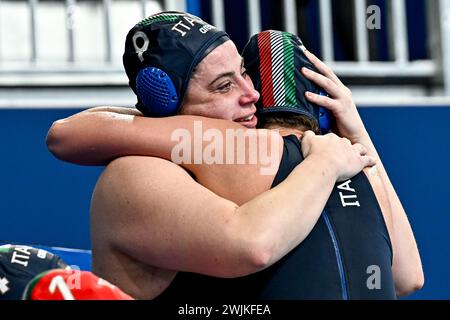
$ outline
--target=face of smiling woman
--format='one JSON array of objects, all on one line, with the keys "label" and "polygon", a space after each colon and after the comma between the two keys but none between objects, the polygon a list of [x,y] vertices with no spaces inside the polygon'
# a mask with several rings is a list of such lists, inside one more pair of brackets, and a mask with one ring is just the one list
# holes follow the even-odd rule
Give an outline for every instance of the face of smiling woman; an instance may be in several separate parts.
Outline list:
[{"label": "face of smiling woman", "polygon": [[256,109],[255,104],[258,100],[260,95],[254,88],[252,81],[245,71],[242,58],[239,54],[236,47],[232,41],[227,41],[214,50],[202,60],[189,83],[181,115],[194,115],[235,121],[248,128],[255,128],[257,124],[257,119],[255,115]]}]

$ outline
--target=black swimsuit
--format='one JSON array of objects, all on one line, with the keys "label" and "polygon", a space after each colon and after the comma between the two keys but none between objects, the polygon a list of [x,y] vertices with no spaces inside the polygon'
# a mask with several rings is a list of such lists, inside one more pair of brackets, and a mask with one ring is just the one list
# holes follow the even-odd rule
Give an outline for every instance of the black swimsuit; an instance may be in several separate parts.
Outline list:
[{"label": "black swimsuit", "polygon": [[[178,273],[171,285],[156,299],[163,299],[190,301],[207,300],[205,301],[262,299],[266,300],[321,299],[396,299],[394,284],[391,270],[392,262],[392,247],[382,213],[372,188],[364,172],[348,181],[336,184],[322,215],[307,238],[287,255],[269,268],[249,276],[233,279],[223,279],[183,272]],[[284,149],[280,167],[272,187],[282,182],[303,159],[300,144],[296,136],[284,136]]]}]

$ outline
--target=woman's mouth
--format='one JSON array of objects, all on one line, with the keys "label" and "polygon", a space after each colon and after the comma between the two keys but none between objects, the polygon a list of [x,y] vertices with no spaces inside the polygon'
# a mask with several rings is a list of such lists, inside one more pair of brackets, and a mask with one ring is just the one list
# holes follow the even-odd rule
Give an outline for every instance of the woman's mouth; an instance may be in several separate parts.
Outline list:
[{"label": "woman's mouth", "polygon": [[258,118],[253,114],[246,117],[235,120],[235,122],[236,122],[248,128],[255,128],[257,124]]},{"label": "woman's mouth", "polygon": [[254,115],[252,115],[254,114],[250,115],[244,118],[237,119],[236,122],[244,122],[252,120],[252,119]]}]

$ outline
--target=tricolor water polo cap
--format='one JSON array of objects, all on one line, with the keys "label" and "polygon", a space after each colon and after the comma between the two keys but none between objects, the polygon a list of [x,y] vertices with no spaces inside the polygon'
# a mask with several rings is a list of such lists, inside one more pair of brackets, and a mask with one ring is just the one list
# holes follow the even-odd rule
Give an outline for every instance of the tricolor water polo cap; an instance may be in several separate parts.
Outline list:
[{"label": "tricolor water polo cap", "polygon": [[300,70],[304,67],[317,71],[315,67],[305,55],[303,43],[298,36],[287,32],[269,30],[258,33],[251,38],[244,49],[243,54],[246,69],[253,81],[256,89],[261,93],[261,97],[257,104],[257,114],[261,117],[275,113],[288,113],[301,114],[306,116],[320,125],[322,134],[329,130],[329,114],[323,109],[307,100],[304,92],[309,91],[318,94],[326,95],[325,91],[303,76]]},{"label": "tricolor water polo cap", "polygon": [[153,15],[142,21],[132,28],[127,35],[123,60],[125,70],[129,79],[130,86],[138,97],[137,107],[145,116],[160,117],[175,115],[180,111],[189,81],[195,68],[203,59],[207,55],[216,48],[230,39],[226,33],[207,23],[195,16],[187,13],[170,11]]}]

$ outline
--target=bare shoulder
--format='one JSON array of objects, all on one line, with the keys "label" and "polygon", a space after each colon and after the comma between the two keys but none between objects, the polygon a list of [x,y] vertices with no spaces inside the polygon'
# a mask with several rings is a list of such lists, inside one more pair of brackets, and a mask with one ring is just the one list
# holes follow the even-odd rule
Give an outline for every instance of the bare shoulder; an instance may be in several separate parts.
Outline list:
[{"label": "bare shoulder", "polygon": [[115,212],[126,211],[148,215],[150,207],[154,217],[158,216],[160,212],[175,211],[183,206],[186,211],[195,209],[199,203],[211,202],[210,207],[215,207],[230,202],[221,198],[195,181],[185,169],[167,160],[151,157],[137,157],[133,156],[116,159],[105,169],[96,186],[93,199],[102,203],[102,208],[105,209],[105,204],[111,207],[109,212]]},{"label": "bare shoulder", "polygon": [[[234,226],[231,222],[236,215],[237,205],[218,196],[198,183],[181,167],[162,159],[143,157],[127,157],[112,162],[102,175],[95,189],[91,206],[92,220],[93,238],[99,238],[143,264],[163,269],[212,273],[217,264],[216,256],[207,253],[219,252],[230,239],[234,239]],[[236,242],[232,242],[228,247],[234,246]]]},{"label": "bare shoulder", "polygon": [[129,179],[133,179],[134,176],[144,174],[148,178],[157,178],[168,175],[185,175],[189,176],[185,170],[179,166],[169,161],[157,157],[135,156],[129,156],[116,159],[109,164],[101,176],[117,175]]},{"label": "bare shoulder", "polygon": [[[104,171],[98,183],[109,196],[116,195],[109,201],[121,206],[126,204],[116,202],[129,196],[133,196],[132,203],[136,205],[146,205],[151,203],[153,207],[162,206],[167,206],[171,203],[170,196],[187,198],[189,196],[196,197],[195,191],[198,191],[199,196],[209,192],[208,190],[202,187],[195,181],[185,169],[169,161],[154,157],[143,157],[133,156],[129,157],[125,157],[114,160]],[[123,200],[128,202],[128,198]]]},{"label": "bare shoulder", "polygon": [[277,131],[269,130],[242,130],[242,136],[237,133],[233,142],[227,141],[223,144],[224,150],[223,155],[224,159],[220,163],[192,165],[185,167],[194,173],[198,182],[222,197],[230,200],[240,205],[254,198],[264,192],[269,190],[278,171],[282,156],[283,150],[283,138]]}]

